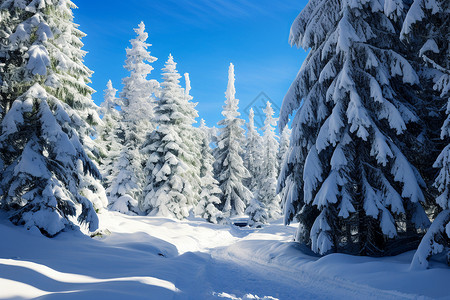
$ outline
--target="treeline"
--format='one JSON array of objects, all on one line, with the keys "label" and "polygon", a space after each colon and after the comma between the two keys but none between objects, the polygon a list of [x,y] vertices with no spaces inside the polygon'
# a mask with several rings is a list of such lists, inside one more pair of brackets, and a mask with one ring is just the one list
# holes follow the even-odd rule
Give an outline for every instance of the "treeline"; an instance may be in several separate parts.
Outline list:
[{"label": "treeline", "polygon": [[251,120],[249,140],[245,138],[244,120],[240,119],[234,85],[234,66],[230,65],[226,100],[219,132],[205,126],[204,121],[199,128],[193,126],[198,115],[190,91],[189,75],[185,74],[185,88],[181,87],[175,61],[170,54],[163,70],[162,82],[149,78],[156,58],[150,55],[144,23],[135,30],[137,36],[126,51],[125,69],[130,73],[123,81],[123,89],[117,99],[117,91],[109,81],[100,110],[92,101],[93,90],[88,86],[92,72],[84,65],[81,39],[84,35],[73,22],[72,10],[76,6],[70,1],[11,1],[0,3],[0,66],[1,70],[0,205],[13,223],[29,228],[36,227],[46,236],[53,236],[68,228],[80,228],[88,233],[98,229],[97,213],[106,208],[131,214],[168,216],[183,219],[191,214],[200,216],[214,223],[225,223],[232,217],[249,213],[252,224],[262,224],[280,215],[279,198],[275,190],[279,160],[287,146],[287,129],[280,149],[275,132],[276,121],[269,103],[265,111],[267,118],[263,137],[258,133]]},{"label": "treeline", "polygon": [[239,118],[238,105],[239,101],[235,96],[235,84],[234,66],[230,64],[223,114],[224,119],[219,122],[219,129],[208,128],[202,119],[200,128],[193,126],[198,115],[190,91],[191,87],[189,74],[185,73],[185,88],[180,86],[180,76],[176,69],[176,65],[171,54],[162,71],[163,78],[161,82],[148,78],[152,70],[151,63],[157,60],[150,55],[145,27],[142,22],[136,30],[137,37],[131,41],[131,48],[127,49],[126,69],[130,72],[129,77],[123,79],[123,90],[117,99],[112,83],[108,82],[101,113],[103,122],[96,140],[100,167],[104,174],[104,183],[109,201],[109,208],[125,213],[168,216],[180,219],[188,217],[191,212],[214,223],[222,223],[233,217],[248,214],[252,225],[259,225],[280,217],[280,198],[276,191],[276,183],[279,172],[279,164],[289,142],[289,129],[285,130],[281,145],[275,131],[277,123],[271,104],[267,102],[265,124],[262,137],[253,123],[254,114],[252,110],[246,136],[244,128],[244,120]]}]

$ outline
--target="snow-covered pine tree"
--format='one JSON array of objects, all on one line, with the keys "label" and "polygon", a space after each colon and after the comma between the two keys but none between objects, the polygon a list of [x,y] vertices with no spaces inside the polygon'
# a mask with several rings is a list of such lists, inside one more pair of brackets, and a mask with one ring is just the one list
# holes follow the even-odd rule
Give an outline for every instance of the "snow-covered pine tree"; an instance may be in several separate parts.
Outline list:
[{"label": "snow-covered pine tree", "polygon": [[[124,213],[129,213],[125,208],[124,200],[129,211],[138,212],[134,204],[142,197],[142,178],[143,174],[141,161],[143,156],[138,148],[135,148],[132,142],[123,145],[119,154],[114,161],[112,169],[115,171],[110,178],[105,178],[111,183],[108,187],[107,194],[109,198],[110,207],[114,210],[116,210],[113,206],[117,199],[121,198],[120,204],[118,210]],[[123,136],[124,137],[128,127],[121,122],[118,132],[119,142]]]},{"label": "snow-covered pine tree", "polygon": [[130,72],[129,76],[123,79],[123,89],[120,95],[122,102],[122,109],[124,122],[131,123],[127,126],[133,130],[130,132],[125,132],[125,141],[138,144],[142,142],[148,132],[154,129],[153,121],[155,102],[154,95],[158,93],[159,84],[155,79],[148,80],[147,78],[150,74],[153,68],[150,64],[158,59],[152,56],[148,49],[151,45],[146,42],[148,38],[148,34],[145,30],[145,25],[142,21],[135,30],[137,38],[130,40],[131,48],[126,49],[125,69]]},{"label": "snow-covered pine tree", "polygon": [[137,196],[140,192],[140,186],[138,185],[138,181],[135,174],[135,169],[143,167],[136,164],[136,160],[133,159],[132,155],[139,155],[137,148],[132,150],[126,147],[123,147],[119,155],[113,163],[113,168],[114,172],[113,174],[114,178],[107,190],[110,209],[123,213],[128,214],[138,213],[139,211]]},{"label": "snow-covered pine tree", "polygon": [[131,152],[125,147],[123,147],[119,138],[120,130],[121,115],[116,108],[120,104],[120,99],[116,98],[116,94],[117,90],[112,86],[112,81],[107,82],[107,88],[104,92],[104,101],[101,105],[101,111],[103,115],[103,124],[100,128],[97,141],[102,158],[100,167],[103,175],[103,184],[106,189],[109,202],[109,207],[113,210],[125,213],[138,213],[137,202],[133,197],[138,191],[137,180],[133,171],[141,166],[132,164],[136,162],[129,156],[137,152],[134,148]]},{"label": "snow-covered pine tree", "polygon": [[2,55],[13,70],[6,68],[0,77],[3,79],[2,98],[9,102],[5,105],[5,115],[1,125],[0,145],[1,161],[1,179],[0,183],[1,207],[9,211],[13,222],[30,228],[35,226],[48,236],[53,236],[65,229],[81,226],[91,232],[98,228],[98,220],[94,207],[100,209],[106,205],[106,195],[98,179],[101,175],[86,153],[85,149],[89,150],[93,143],[88,135],[93,133],[92,125],[100,122],[95,106],[90,97],[93,90],[87,86],[91,72],[83,63],[85,52],[81,50],[82,44],[80,38],[84,35],[73,22],[72,10],[75,6],[70,0],[49,1],[6,1],[1,3],[2,15],[7,11],[18,18],[17,26],[8,30],[8,48],[2,48]]},{"label": "snow-covered pine tree", "polygon": [[125,69],[130,72],[129,76],[123,79],[124,88],[120,94],[121,108],[121,117],[120,128],[118,133],[119,141],[123,146],[122,150],[116,162],[119,172],[112,182],[113,190],[111,193],[116,194],[117,199],[128,194],[127,200],[135,199],[140,202],[145,182],[145,175],[143,169],[146,158],[139,150],[143,143],[146,135],[154,129],[154,118],[155,94],[159,94],[159,83],[155,80],[146,79],[154,68],[148,63],[156,62],[156,58],[150,55],[148,49],[151,45],[146,42],[148,38],[148,34],[145,30],[145,25],[142,21],[135,30],[137,38],[130,40],[131,48],[126,49],[126,53]]},{"label": "snow-covered pine tree", "polygon": [[262,161],[262,139],[256,128],[254,124],[254,111],[252,107],[249,112],[249,121],[247,125],[247,133],[245,142],[244,153],[244,165],[250,173],[250,177],[244,180],[245,185],[255,194],[257,191],[258,182],[258,178],[260,178],[260,174]]},{"label": "snow-covered pine tree", "polygon": [[311,0],[292,25],[289,43],[311,50],[283,102],[280,127],[284,127],[290,114],[298,109],[294,118],[291,145],[281,173],[279,189],[286,188],[285,210],[288,223],[296,214],[300,220],[296,240],[309,244],[313,251],[322,254],[333,251],[367,255],[382,255],[395,250],[388,247],[395,238],[417,236],[417,229],[426,227],[429,222],[420,203],[425,201],[423,191],[424,183],[418,171],[410,162],[411,152],[407,149],[421,131],[416,129],[418,119],[414,104],[421,101],[412,93],[412,86],[418,84],[418,77],[411,65],[401,54],[404,50],[398,40],[399,25],[384,15],[384,8],[379,1],[329,1]]},{"label": "snow-covered pine tree", "polygon": [[[442,210],[437,216],[423,238],[413,259],[411,268],[424,269],[428,266],[428,259],[431,255],[446,251],[449,263],[450,261],[450,148],[449,142],[450,132],[450,33],[449,29],[450,25],[450,2],[442,0],[431,1],[427,0],[415,0],[410,7],[402,26],[401,38],[414,48],[414,54],[422,61],[421,83],[425,94],[434,96],[434,106],[443,106],[447,102],[447,118],[442,125],[441,136],[446,145],[434,163],[434,167],[440,170],[435,182],[439,194],[435,202]],[[440,120],[435,113],[432,118]]]},{"label": "snow-covered pine tree", "polygon": [[147,177],[147,184],[144,192],[145,196],[140,203],[140,207],[144,213],[155,215],[169,216],[181,219],[187,217],[192,206],[192,201],[194,194],[190,181],[192,170],[189,165],[193,153],[191,148],[185,144],[182,135],[192,136],[192,133],[186,132],[189,127],[194,130],[192,126],[196,114],[195,105],[187,101],[186,92],[179,84],[180,76],[176,69],[176,65],[171,54],[163,69],[163,80],[161,94],[155,110],[155,119],[157,127],[146,139],[143,150],[149,155],[145,170]]},{"label": "snow-covered pine tree", "polygon": [[267,102],[266,108],[262,111],[267,115],[264,122],[262,142],[262,156],[260,173],[258,179],[258,187],[257,196],[260,202],[261,202],[266,206],[269,219],[273,220],[278,218],[281,216],[280,203],[280,198],[277,192],[278,165],[277,154],[279,144],[275,133],[275,129],[277,125],[277,119],[273,117],[274,113],[270,102]]},{"label": "snow-covered pine tree", "polygon": [[260,227],[264,224],[268,223],[269,219],[267,209],[265,204],[261,202],[257,199],[259,197],[253,197],[250,202],[245,211],[245,214],[249,216],[249,220],[248,225],[252,227]]},{"label": "snow-covered pine tree", "polygon": [[211,153],[209,128],[207,128],[203,119],[199,128],[201,135],[201,166],[200,170],[201,182],[201,190],[200,199],[195,208],[195,214],[200,216],[210,222],[215,224],[223,222],[224,218],[223,215],[216,206],[220,204],[221,190],[216,179],[214,178],[213,169],[214,158]]},{"label": "snow-covered pine tree", "polygon": [[215,155],[216,160],[214,164],[215,176],[223,193],[219,207],[225,217],[230,217],[243,215],[246,207],[253,195],[243,183],[244,179],[250,176],[249,172],[245,167],[241,155],[242,151],[241,144],[244,140],[244,130],[242,127],[245,121],[239,118],[238,106],[239,100],[235,98],[235,84],[234,65],[230,63],[228,75],[228,86],[225,94],[226,99],[222,114],[226,118],[217,123],[221,126],[217,142],[217,148],[215,148]]},{"label": "snow-covered pine tree", "polygon": [[105,188],[109,187],[113,179],[117,176],[118,170],[114,168],[114,162],[118,157],[123,146],[119,142],[117,137],[119,124],[121,116],[116,107],[120,105],[119,99],[115,97],[118,90],[113,87],[111,80],[108,80],[107,87],[104,91],[104,100],[101,104],[102,126],[99,126],[98,135],[96,141],[100,150],[101,162],[100,169],[103,176],[103,184]]},{"label": "snow-covered pine tree", "polygon": [[188,170],[184,176],[190,183],[192,189],[193,195],[192,199],[188,199],[189,205],[195,207],[200,199],[202,181],[201,183],[201,162],[202,154],[203,132],[198,128],[193,127],[192,124],[197,122],[194,120],[198,117],[198,113],[195,108],[198,103],[192,103],[193,98],[190,94],[191,86],[189,74],[185,72],[184,76],[185,80],[185,97],[181,107],[183,108],[182,113],[191,120],[188,122],[183,122],[178,125],[179,134],[182,140],[182,142],[186,150],[183,154],[182,158],[187,166]]}]

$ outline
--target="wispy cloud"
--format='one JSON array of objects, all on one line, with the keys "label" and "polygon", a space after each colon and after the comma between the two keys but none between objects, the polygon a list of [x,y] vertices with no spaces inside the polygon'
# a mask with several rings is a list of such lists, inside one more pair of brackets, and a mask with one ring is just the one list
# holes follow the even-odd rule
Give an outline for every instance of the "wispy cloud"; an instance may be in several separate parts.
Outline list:
[{"label": "wispy cloud", "polygon": [[228,19],[236,20],[237,19],[244,19],[262,15],[271,18],[278,18],[278,13],[282,10],[291,9],[295,6],[296,0],[289,0],[282,2],[270,0],[260,0],[258,1],[246,0],[186,0],[182,1],[178,0],[160,0],[148,2],[141,2],[141,4],[145,4],[149,9],[158,11],[164,15],[168,15],[187,24],[203,26],[206,24],[215,24],[222,23]]}]

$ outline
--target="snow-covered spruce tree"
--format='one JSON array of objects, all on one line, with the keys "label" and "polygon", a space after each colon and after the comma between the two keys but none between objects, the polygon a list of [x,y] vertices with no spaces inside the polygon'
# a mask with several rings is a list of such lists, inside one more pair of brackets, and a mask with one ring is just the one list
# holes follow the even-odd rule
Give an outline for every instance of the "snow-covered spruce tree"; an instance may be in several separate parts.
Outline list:
[{"label": "snow-covered spruce tree", "polygon": [[250,201],[250,202],[245,211],[245,214],[249,216],[249,220],[248,225],[252,227],[260,227],[264,224],[268,223],[269,219],[267,209],[265,204],[261,202],[257,199],[259,197],[253,197]]},{"label": "snow-covered spruce tree", "polygon": [[214,178],[213,169],[214,158],[211,153],[209,131],[205,124],[204,120],[202,118],[199,129],[202,135],[201,152],[201,166],[200,170],[201,182],[201,190],[200,199],[195,208],[195,214],[205,219],[210,222],[215,224],[223,222],[224,218],[223,215],[216,206],[220,204],[221,190],[216,179]]},{"label": "snow-covered spruce tree", "polygon": [[[125,201],[128,208],[133,212],[137,212],[136,208],[133,203],[137,203],[141,196],[143,185],[142,181],[143,171],[142,160],[143,155],[140,153],[139,148],[134,148],[133,141],[124,145],[123,144],[119,154],[114,161],[112,169],[114,173],[110,177],[105,179],[110,183],[108,187],[107,193],[109,197],[109,202],[112,209],[126,213],[129,211],[122,209],[126,206],[122,203],[119,210],[112,207],[117,199],[121,198],[121,202]],[[121,141],[121,137],[124,137],[128,127],[121,122],[119,125],[118,134],[118,140]]]},{"label": "snow-covered spruce tree", "polygon": [[250,177],[244,180],[245,185],[254,193],[256,193],[258,184],[258,178],[260,177],[260,173],[262,161],[262,139],[256,128],[254,124],[254,112],[252,107],[249,113],[249,121],[247,125],[247,133],[245,142],[244,153],[244,165],[250,173]]},{"label": "snow-covered spruce tree", "polygon": [[300,221],[296,239],[309,245],[314,252],[324,254],[332,251],[368,255],[385,255],[399,250],[390,248],[391,243],[402,238],[417,237],[417,229],[425,227],[430,223],[420,203],[424,201],[423,187],[424,183],[418,171],[410,162],[409,158],[414,155],[412,141],[419,142],[416,136],[420,133],[415,105],[420,101],[412,92],[411,87],[418,83],[418,76],[408,61],[402,56],[403,46],[398,39],[400,26],[385,15],[380,1],[326,1],[312,0],[298,16],[291,28],[290,43],[311,50],[283,102],[280,127],[285,127],[289,114],[298,109],[293,121],[293,132],[287,158],[281,172],[279,189],[286,188],[284,208],[288,223],[296,214]]},{"label": "snow-covered spruce tree", "polygon": [[447,102],[447,118],[442,125],[441,136],[446,145],[433,165],[440,170],[435,182],[435,186],[440,194],[436,199],[436,203],[442,210],[433,221],[431,226],[421,242],[411,264],[412,268],[421,269],[428,268],[428,259],[431,255],[446,251],[449,263],[450,261],[450,148],[449,142],[450,130],[450,48],[449,44],[450,36],[450,16],[450,2],[442,0],[433,1],[427,0],[415,0],[410,7],[403,24],[401,38],[413,48],[415,53],[423,65],[421,72],[421,82],[425,94],[434,96],[434,105],[442,106]]},{"label": "snow-covered spruce tree", "polygon": [[101,174],[85,152],[93,144],[88,135],[93,133],[92,124],[100,122],[95,106],[90,97],[93,90],[87,86],[91,72],[83,63],[84,52],[80,49],[82,45],[80,39],[83,35],[73,23],[72,9],[75,5],[69,1],[49,1],[10,1],[2,2],[2,15],[6,9],[20,19],[17,26],[8,32],[8,47],[1,50],[13,71],[13,77],[6,68],[0,77],[5,80],[2,90],[8,101],[14,101],[4,106],[5,115],[1,125],[0,145],[1,161],[1,179],[0,183],[1,207],[11,213],[11,222],[31,228],[35,226],[48,236],[53,236],[65,229],[81,226],[93,232],[98,226],[98,219],[93,206],[99,209],[106,205],[106,196],[98,179]]},{"label": "snow-covered spruce tree", "polygon": [[103,184],[106,189],[110,209],[125,213],[134,213],[138,211],[137,206],[137,201],[133,197],[138,190],[137,180],[133,171],[141,166],[132,164],[137,162],[132,159],[131,155],[137,151],[135,150],[131,152],[127,148],[122,146],[121,141],[118,136],[120,132],[121,115],[115,107],[121,104],[120,99],[116,98],[116,94],[117,90],[113,88],[111,80],[107,84],[107,88],[104,92],[104,101],[101,105],[101,111],[103,115],[103,124],[100,128],[97,140],[102,158],[100,168],[103,175]]},{"label": "snow-covered spruce tree", "polygon": [[137,196],[140,192],[140,186],[138,185],[138,181],[135,174],[135,170],[138,168],[142,168],[142,166],[136,164],[136,160],[133,159],[132,155],[138,154],[137,150],[130,151],[127,147],[123,147],[119,155],[113,163],[113,168],[114,172],[113,174],[114,178],[107,190],[110,209],[127,214],[133,214],[139,212]]},{"label": "snow-covered spruce tree", "polygon": [[[146,135],[154,129],[154,99],[155,93],[158,93],[159,83],[155,80],[146,79],[153,69],[149,63],[156,61],[156,58],[150,55],[148,49],[151,45],[146,42],[148,34],[145,30],[145,26],[142,21],[135,30],[137,38],[130,40],[131,48],[126,48],[126,54],[125,69],[130,72],[129,76],[123,79],[123,89],[120,94],[121,108],[121,120],[118,133],[119,141],[123,146],[122,150],[116,162],[119,172],[116,177],[112,180],[111,186],[114,186],[112,193],[117,195],[117,199],[123,196],[128,195],[127,199],[141,200],[143,190],[145,182],[145,176],[143,169],[146,158],[139,150],[143,143]],[[126,174],[122,174],[123,169]]]},{"label": "snow-covered spruce tree", "polygon": [[125,132],[125,138],[126,142],[137,143],[141,142],[145,137],[147,133],[154,129],[153,119],[154,115],[154,96],[159,87],[159,83],[155,79],[148,80],[147,78],[154,68],[149,64],[154,62],[158,59],[152,56],[148,50],[151,45],[146,42],[148,38],[148,34],[145,30],[145,25],[142,21],[135,30],[137,38],[130,40],[131,48],[126,49],[125,69],[130,72],[129,76],[123,79],[123,83],[124,87],[120,95],[122,102],[122,109],[124,122],[129,123],[128,128],[133,129],[133,132]]},{"label": "snow-covered spruce tree", "polygon": [[192,103],[193,98],[190,94],[191,86],[189,74],[185,72],[184,76],[185,80],[185,98],[182,105],[185,116],[191,119],[189,122],[185,122],[178,124],[178,128],[182,142],[186,150],[183,155],[183,161],[186,163],[188,170],[184,176],[190,183],[192,189],[193,195],[192,199],[188,199],[189,205],[195,207],[200,199],[202,181],[201,183],[201,166],[203,135],[203,131],[198,128],[193,127],[192,124],[197,122],[194,120],[198,117],[198,113],[195,108],[198,103]]},{"label": "snow-covered spruce tree", "polygon": [[278,218],[281,216],[280,203],[280,198],[276,190],[277,190],[278,167],[277,153],[279,146],[275,132],[275,129],[277,125],[277,119],[273,117],[274,112],[269,101],[266,107],[263,111],[266,115],[266,118],[264,122],[262,142],[262,152],[261,167],[258,179],[258,187],[257,196],[260,202],[261,202],[266,206],[268,214],[268,218],[273,220]]},{"label": "snow-covered spruce tree", "polygon": [[238,111],[238,104],[239,100],[235,98],[235,84],[234,65],[230,64],[228,76],[228,86],[225,94],[226,99],[222,114],[226,118],[218,122],[220,128],[215,155],[216,160],[214,164],[215,176],[222,191],[221,201],[219,208],[223,213],[225,217],[231,217],[243,215],[246,207],[253,195],[243,183],[244,179],[250,176],[249,172],[244,166],[241,155],[242,151],[241,145],[244,140],[244,130],[242,127],[245,121],[237,117],[241,114]]},{"label": "snow-covered spruce tree", "polygon": [[193,154],[192,150],[184,142],[182,135],[193,136],[186,130],[194,130],[192,125],[197,114],[194,104],[187,101],[186,92],[179,84],[180,76],[176,69],[176,65],[171,54],[163,69],[163,80],[161,94],[155,110],[155,119],[157,127],[146,139],[143,150],[149,155],[145,170],[147,177],[147,184],[144,192],[145,196],[140,203],[140,207],[143,212],[153,215],[171,216],[180,219],[187,217],[192,206],[192,200],[195,196],[190,181],[193,172],[189,165]]},{"label": "snow-covered spruce tree", "polygon": [[112,179],[116,177],[118,170],[113,167],[115,161],[120,153],[122,146],[118,140],[117,133],[121,116],[116,107],[120,105],[119,99],[116,96],[117,90],[113,86],[110,79],[107,84],[107,89],[104,90],[104,100],[101,104],[102,126],[99,126],[98,135],[96,141],[100,150],[101,160],[100,169],[103,176],[103,184],[106,189],[110,186]]}]

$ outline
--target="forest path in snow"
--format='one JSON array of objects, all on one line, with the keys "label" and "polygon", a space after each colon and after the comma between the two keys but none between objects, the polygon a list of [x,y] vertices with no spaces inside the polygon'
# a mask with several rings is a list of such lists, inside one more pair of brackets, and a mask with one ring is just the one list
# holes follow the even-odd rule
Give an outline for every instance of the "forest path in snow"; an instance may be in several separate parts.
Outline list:
[{"label": "forest path in snow", "polygon": [[406,271],[412,254],[383,259],[364,258],[335,254],[320,258],[305,254],[291,241],[296,228],[276,223],[260,229],[241,228],[211,224],[199,219],[181,221],[165,218],[128,216],[113,212],[104,212],[99,215],[103,232],[110,232],[101,237],[90,238],[78,233],[66,232],[50,240],[34,230],[29,231],[11,224],[4,219],[0,223],[0,234],[2,241],[0,248],[0,299],[199,299],[343,299],[427,299],[423,295],[435,298],[444,298],[449,295],[448,284],[450,277],[448,268],[438,266],[423,273]]}]

